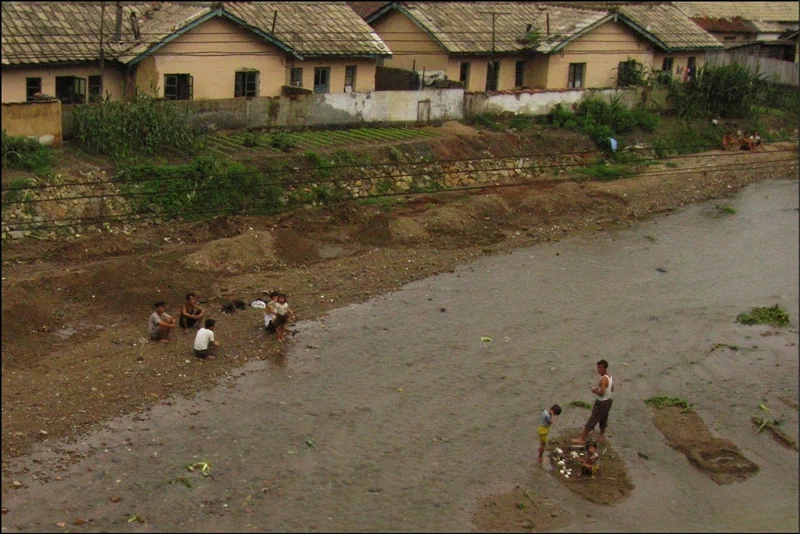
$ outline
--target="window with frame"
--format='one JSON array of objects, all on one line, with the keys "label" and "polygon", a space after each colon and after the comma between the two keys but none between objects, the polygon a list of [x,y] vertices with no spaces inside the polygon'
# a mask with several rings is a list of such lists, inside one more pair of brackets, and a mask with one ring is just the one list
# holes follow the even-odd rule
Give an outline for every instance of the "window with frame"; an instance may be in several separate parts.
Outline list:
[{"label": "window with frame", "polygon": [[330,67],[316,67],[314,73],[314,93],[320,94],[323,93],[330,93]]},{"label": "window with frame", "polygon": [[258,71],[242,71],[235,73],[235,97],[254,97],[258,96]]},{"label": "window with frame", "polygon": [[303,69],[295,67],[290,69],[290,81],[289,85],[295,87],[303,87]]},{"label": "window with frame", "polygon": [[164,97],[169,100],[193,100],[193,77],[188,74],[165,74],[164,81]]},{"label": "window with frame", "polygon": [[496,61],[487,63],[487,71],[486,84],[485,91],[498,91],[499,67],[500,66],[498,61]]},{"label": "window with frame", "polygon": [[524,84],[524,77],[525,61],[517,61],[515,65],[515,87],[522,87]]},{"label": "window with frame", "polygon": [[568,88],[572,88],[576,89],[584,87],[586,63],[569,63],[568,82]]},{"label": "window with frame", "polygon": [[40,77],[36,78],[26,78],[26,101],[30,102],[35,100],[35,95],[42,92],[42,82]]},{"label": "window with frame", "polygon": [[347,93],[355,91],[356,77],[356,66],[345,66],[345,72],[344,91]]},{"label": "window with frame", "polygon": [[461,62],[460,64],[459,81],[463,83],[465,89],[469,88],[468,87],[471,67],[471,62]]},{"label": "window with frame", "polygon": [[88,76],[88,94],[90,103],[96,103],[102,101],[102,96],[101,77],[100,75]]},{"label": "window with frame", "polygon": [[674,62],[674,58],[670,57],[665,57],[662,62],[662,69],[660,70],[667,72],[671,72],[673,68]]},{"label": "window with frame", "polygon": [[62,76],[55,78],[55,82],[56,98],[60,100],[63,104],[81,104],[86,102],[86,79],[73,76]]}]

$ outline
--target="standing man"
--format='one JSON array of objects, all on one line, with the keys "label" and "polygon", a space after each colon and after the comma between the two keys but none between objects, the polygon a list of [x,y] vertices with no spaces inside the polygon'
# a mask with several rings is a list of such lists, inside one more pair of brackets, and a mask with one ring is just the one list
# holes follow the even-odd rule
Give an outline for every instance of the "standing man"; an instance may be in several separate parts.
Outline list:
[{"label": "standing man", "polygon": [[599,422],[600,432],[600,436],[597,440],[603,442],[605,430],[607,426],[609,413],[612,405],[611,393],[613,390],[613,377],[607,373],[608,362],[604,359],[597,362],[597,371],[601,376],[598,387],[590,389],[598,397],[595,401],[590,417],[581,434],[578,438],[571,440],[575,443],[583,444],[586,437],[595,427]]}]

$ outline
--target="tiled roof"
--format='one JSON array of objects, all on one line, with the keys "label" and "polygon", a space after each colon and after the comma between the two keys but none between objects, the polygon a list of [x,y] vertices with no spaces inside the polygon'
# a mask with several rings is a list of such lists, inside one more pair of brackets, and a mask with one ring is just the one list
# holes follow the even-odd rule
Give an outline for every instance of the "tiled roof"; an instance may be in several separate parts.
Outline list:
[{"label": "tiled roof", "polygon": [[278,11],[274,35],[302,55],[361,55],[390,54],[389,49],[367,23],[350,8],[346,2],[225,2],[225,9],[234,15],[265,32],[270,32],[274,13]]},{"label": "tiled roof", "polygon": [[[344,2],[231,2],[227,3],[197,2],[123,2],[123,40],[119,43],[113,42],[116,14],[114,3],[107,2],[103,21],[105,58],[128,62],[182,28],[221,7],[236,18],[266,34],[270,34],[274,12],[278,11],[274,36],[301,55],[390,55],[388,48],[366,23]],[[99,3],[33,2],[2,2],[2,65],[98,60],[99,56],[99,36],[101,7]],[[130,19],[130,13],[136,13],[141,38],[134,41]]]},{"label": "tiled roof", "polygon": [[729,2],[673,2],[677,7],[690,17],[695,18],[716,18],[723,19],[737,17],[753,21],[796,22],[800,19],[800,5],[796,2],[781,2],[759,1],[745,2],[737,1]]},{"label": "tiled roof", "polygon": [[714,32],[753,33],[757,33],[758,29],[753,23],[739,17],[735,17],[728,19],[704,18],[693,18],[692,20],[700,27],[709,32]]},{"label": "tiled roof", "polygon": [[365,19],[382,7],[391,2],[383,1],[352,1],[354,2],[346,2],[358,15]]},{"label": "tiled roof", "polygon": [[[525,35],[529,24],[541,34],[537,51],[548,52],[568,38],[606,17],[609,13],[602,11],[585,10],[528,2],[483,2],[477,3],[455,2],[400,2],[400,7],[405,10],[424,27],[450,53],[487,53],[492,51],[492,16],[488,13],[493,11],[504,13],[496,17],[494,50],[500,53],[519,52],[530,48],[519,40]],[[546,18],[549,12],[550,34],[546,33]]]},{"label": "tiled roof", "polygon": [[664,4],[638,4],[621,6],[618,11],[663,42],[672,50],[714,48],[724,48],[718,40],[694,22],[682,12],[673,6]]},{"label": "tiled roof", "polygon": [[[2,65],[95,60],[99,58],[101,5],[96,3],[27,2],[2,2]],[[130,13],[136,13],[138,17],[151,10],[155,3],[142,3],[123,6],[123,43],[113,43],[116,15],[114,4],[109,2],[106,7],[103,19],[104,37],[104,50],[107,58],[114,58],[120,51],[133,45],[131,30]]]}]

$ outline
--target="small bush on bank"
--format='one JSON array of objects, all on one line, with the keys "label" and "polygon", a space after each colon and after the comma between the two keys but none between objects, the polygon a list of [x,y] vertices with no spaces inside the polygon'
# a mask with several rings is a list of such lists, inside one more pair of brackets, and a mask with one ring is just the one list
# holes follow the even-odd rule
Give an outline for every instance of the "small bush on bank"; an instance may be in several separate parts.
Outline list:
[{"label": "small bush on bank", "polygon": [[53,152],[51,148],[41,145],[38,140],[22,136],[9,136],[4,129],[2,132],[2,168],[31,170],[41,173],[48,172],[53,162]]},{"label": "small bush on bank", "polygon": [[601,148],[610,148],[608,139],[628,132],[638,127],[646,131],[653,131],[659,126],[659,117],[655,113],[639,108],[630,108],[623,104],[619,98],[612,99],[610,103],[595,98],[591,98],[582,101],[577,107],[576,111],[572,112],[559,105],[554,108],[548,116],[548,122],[554,126],[577,130],[587,135]]}]

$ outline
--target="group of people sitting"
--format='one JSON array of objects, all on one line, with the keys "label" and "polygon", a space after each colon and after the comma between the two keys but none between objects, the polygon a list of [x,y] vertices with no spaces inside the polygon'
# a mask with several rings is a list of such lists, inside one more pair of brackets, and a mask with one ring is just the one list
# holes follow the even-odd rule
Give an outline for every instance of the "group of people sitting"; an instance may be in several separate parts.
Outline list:
[{"label": "group of people sitting", "polygon": [[759,147],[765,150],[762,139],[758,132],[744,133],[738,130],[735,134],[730,132],[725,135],[723,139],[723,150],[727,151],[733,149],[747,150],[754,151]]},{"label": "group of people sitting", "polygon": [[[188,293],[185,298],[185,302],[182,306],[178,324],[183,330],[184,335],[188,333],[189,329],[198,328],[193,347],[195,356],[202,358],[215,359],[211,353],[212,349],[219,345],[214,336],[215,320],[206,318],[201,328],[201,321],[205,315],[205,310],[197,304],[197,298],[195,293]],[[172,335],[177,325],[174,317],[166,313],[166,304],[163,300],[154,304],[154,311],[151,315],[148,322],[148,328],[151,340],[163,343],[168,343],[173,340]]]}]

